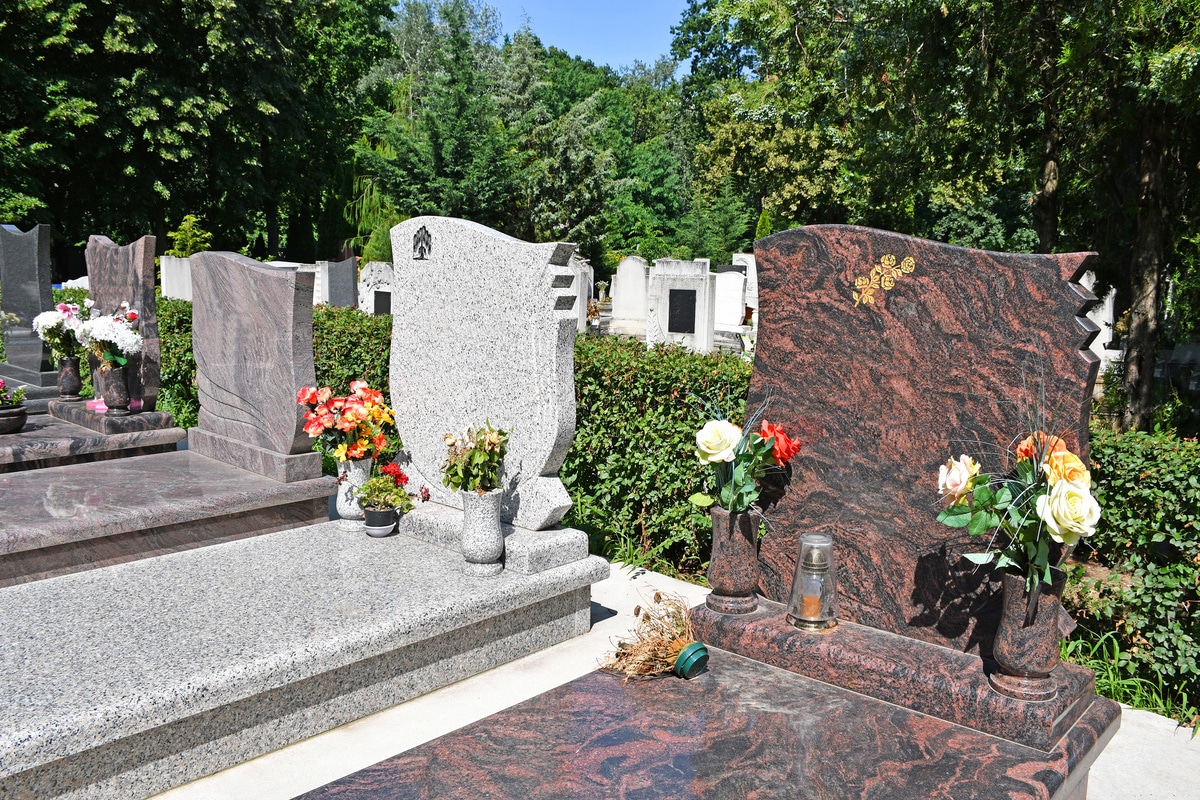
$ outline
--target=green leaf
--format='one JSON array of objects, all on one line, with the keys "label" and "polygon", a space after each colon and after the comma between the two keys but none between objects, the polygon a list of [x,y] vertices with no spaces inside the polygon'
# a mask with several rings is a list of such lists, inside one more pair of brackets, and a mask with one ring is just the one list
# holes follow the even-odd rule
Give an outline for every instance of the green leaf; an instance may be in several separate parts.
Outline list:
[{"label": "green leaf", "polygon": [[967,553],[963,556],[973,563],[980,565],[985,565],[992,562],[996,554],[988,551],[983,553]]},{"label": "green leaf", "polygon": [[937,521],[952,528],[962,528],[967,527],[972,518],[972,512],[970,507],[965,505],[953,505],[940,512],[937,518]]},{"label": "green leaf", "polygon": [[968,533],[973,536],[980,536],[990,529],[989,522],[990,513],[986,511],[978,511],[971,515],[968,524]]},{"label": "green leaf", "polygon": [[701,508],[707,508],[711,506],[715,503],[715,498],[705,493],[695,493],[689,497],[689,501],[693,504]]}]

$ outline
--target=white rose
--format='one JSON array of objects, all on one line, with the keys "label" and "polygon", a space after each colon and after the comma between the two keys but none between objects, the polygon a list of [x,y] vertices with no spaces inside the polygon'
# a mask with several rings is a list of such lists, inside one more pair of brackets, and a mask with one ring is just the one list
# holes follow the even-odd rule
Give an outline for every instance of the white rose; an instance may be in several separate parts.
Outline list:
[{"label": "white rose", "polygon": [[1058,542],[1069,545],[1075,544],[1079,538],[1092,536],[1101,515],[1100,505],[1091,494],[1088,484],[1081,481],[1059,480],[1048,493],[1037,498],[1037,514],[1047,526],[1053,539]]},{"label": "white rose", "polygon": [[711,420],[704,425],[696,435],[697,446],[696,455],[701,461],[714,462],[731,462],[734,457],[734,449],[742,437],[742,430],[737,426],[725,420]]},{"label": "white rose", "polygon": [[962,502],[972,488],[972,479],[979,473],[980,467],[972,458],[964,454],[957,460],[951,459],[939,468],[938,490],[940,495],[952,495],[956,504]]}]

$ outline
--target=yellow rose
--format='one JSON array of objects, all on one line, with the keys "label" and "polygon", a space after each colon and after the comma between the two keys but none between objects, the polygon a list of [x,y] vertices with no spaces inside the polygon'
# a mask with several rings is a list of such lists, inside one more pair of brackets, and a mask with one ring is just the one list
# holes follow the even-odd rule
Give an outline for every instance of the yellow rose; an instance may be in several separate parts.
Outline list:
[{"label": "yellow rose", "polygon": [[1093,534],[1101,515],[1099,504],[1091,494],[1089,484],[1081,481],[1061,480],[1054,484],[1049,493],[1037,497],[1037,513],[1049,530],[1052,539],[1063,544],[1073,545],[1082,537],[1088,537]]},{"label": "yellow rose", "polygon": [[1081,483],[1090,486],[1090,473],[1079,458],[1074,454],[1066,450],[1052,452],[1048,455],[1043,463],[1042,468],[1051,486],[1055,485],[1062,480]]},{"label": "yellow rose", "polygon": [[737,426],[725,420],[711,420],[702,427],[696,436],[697,446],[696,455],[703,462],[731,462],[734,457],[734,449],[742,437],[742,430]]},{"label": "yellow rose", "polygon": [[980,470],[979,465],[968,455],[962,454],[958,460],[950,459],[940,467],[938,483],[939,494],[953,496],[955,505],[967,503],[967,496],[973,488],[973,480]]}]

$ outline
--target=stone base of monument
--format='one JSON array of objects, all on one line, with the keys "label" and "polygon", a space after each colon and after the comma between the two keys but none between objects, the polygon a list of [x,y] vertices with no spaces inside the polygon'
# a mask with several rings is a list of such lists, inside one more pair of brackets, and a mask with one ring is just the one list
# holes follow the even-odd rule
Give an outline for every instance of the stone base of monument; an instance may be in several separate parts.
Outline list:
[{"label": "stone base of monument", "polygon": [[175,427],[173,416],[166,412],[143,412],[133,413],[126,416],[112,416],[89,409],[84,401],[70,402],[54,399],[49,402],[48,413],[52,416],[106,435],[123,434],[144,431],[171,429],[179,433],[178,439],[184,439],[187,433]]},{"label": "stone base of monument", "polygon": [[401,534],[383,539],[341,532],[331,522],[2,589],[0,593],[0,625],[6,633],[0,668],[9,683],[0,697],[0,795],[7,797],[102,798],[144,797],[249,759],[583,633],[590,625],[590,585],[608,575],[608,563],[592,556],[527,576],[510,571],[484,581],[461,574],[458,554]]},{"label": "stone base of monument", "polygon": [[328,497],[335,491],[335,480],[326,477],[284,484],[187,451],[172,452],[15,472],[4,477],[5,512],[0,517],[0,586],[9,586],[231,540],[244,538],[328,520]]},{"label": "stone base of monument", "polygon": [[0,474],[14,472],[174,451],[177,443],[187,435],[182,429],[172,427],[148,430],[133,430],[126,433],[106,434],[74,424],[52,415],[39,414],[30,416],[21,432],[0,437]]}]

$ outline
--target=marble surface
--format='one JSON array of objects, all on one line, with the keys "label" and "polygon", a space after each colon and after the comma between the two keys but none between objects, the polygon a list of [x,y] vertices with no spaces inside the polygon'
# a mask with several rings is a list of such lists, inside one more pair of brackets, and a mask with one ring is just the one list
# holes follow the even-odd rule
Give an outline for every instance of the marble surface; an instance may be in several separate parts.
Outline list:
[{"label": "marble surface", "polygon": [[511,434],[500,482],[505,490],[502,518],[527,529],[544,529],[558,522],[570,507],[570,498],[557,475],[575,431],[574,359],[576,277],[568,262],[575,246],[561,243],[529,244],[466,220],[421,216],[402,223],[391,230],[395,268],[391,360],[391,393],[399,433],[412,460],[413,481],[428,485],[436,501],[461,509],[461,498],[441,485],[440,466],[447,455],[443,435],[488,421]]},{"label": "marble surface", "polygon": [[984,549],[984,542],[936,523],[938,465],[965,452],[981,460],[985,471],[1003,471],[1002,452],[1027,434],[1031,423],[1065,437],[1086,462],[1087,424],[1097,361],[1085,348],[1097,329],[1082,316],[1095,298],[1073,280],[1086,269],[1092,254],[1014,255],[964,249],[885,232],[845,226],[811,226],[777,234],[757,242],[761,322],[748,406],[752,411],[769,402],[764,416],[804,442],[782,496],[768,494],[766,512],[773,525],[761,544],[761,591],[772,600],[787,602],[801,533],[825,532],[835,539],[842,618],[960,650],[990,655],[998,584],[960,555]]},{"label": "marble surface", "polygon": [[[144,236],[128,245],[119,246],[106,236],[94,235],[89,237],[86,249],[89,291],[89,298],[95,303],[93,313],[114,314],[122,302],[129,302],[131,308],[139,312],[137,326],[143,337],[142,351],[129,359],[125,374],[131,398],[142,401],[144,411],[155,412],[161,380],[161,349],[156,310],[156,269],[154,261],[157,237]],[[96,397],[102,396],[104,385],[110,377],[93,370]]]},{"label": "marble surface", "polygon": [[142,796],[245,759],[587,630],[587,585],[608,575],[608,563],[594,557],[530,577],[506,573],[484,581],[460,574],[457,555],[403,535],[374,539],[327,523],[0,590],[0,624],[6,632],[0,667],[6,683],[0,698],[0,795],[54,786],[70,797]]},{"label": "marble surface", "polygon": [[389,798],[604,799],[619,797],[687,799],[800,798],[847,800],[854,798],[1062,798],[1075,796],[1097,751],[1117,730],[1105,707],[1090,711],[1049,754],[714,649],[706,672],[689,682],[671,677],[632,683],[598,671],[302,796],[306,800]]},{"label": "marble surface", "polygon": [[170,413],[154,411],[142,411],[125,416],[114,417],[88,409],[85,402],[67,402],[51,399],[48,409],[50,415],[74,424],[106,435],[123,434],[156,430],[169,430],[181,440],[186,435],[183,430],[174,426],[174,419]]},{"label": "marble surface", "polygon": [[76,464],[39,470],[0,474],[0,495],[5,499],[5,512],[0,517],[0,555],[196,521],[329,495],[334,492],[333,479],[325,478],[285,485],[185,450],[113,460],[99,464]]},{"label": "marble surface", "polygon": [[0,313],[16,314],[19,321],[13,325],[4,327],[3,334],[7,361],[0,363],[0,376],[42,387],[55,385],[56,373],[49,361],[50,351],[31,329],[33,317],[53,307],[51,264],[51,226],[43,224],[24,232],[10,225],[0,225],[0,285],[4,289],[0,296]]},{"label": "marble surface", "polygon": [[174,450],[176,443],[185,437],[185,432],[178,428],[136,430],[126,433],[106,435],[50,415],[31,415],[23,429],[18,433],[0,437],[0,474],[25,469],[32,469],[135,455],[143,455],[150,451]]},{"label": "marble surface", "polygon": [[986,676],[997,668],[975,655],[960,652],[888,632],[844,622],[830,630],[817,632],[800,631],[785,621],[786,606],[766,600],[755,613],[738,617],[721,614],[701,605],[690,611],[697,638],[709,644],[780,668],[1048,752],[1093,703],[1118,707],[1114,702],[1094,695],[1095,675],[1087,668],[1061,662],[1052,674],[1059,691],[1055,699],[1028,704],[991,690]]}]

